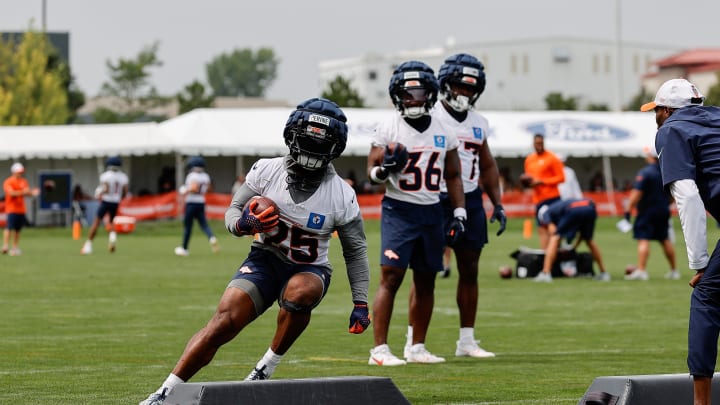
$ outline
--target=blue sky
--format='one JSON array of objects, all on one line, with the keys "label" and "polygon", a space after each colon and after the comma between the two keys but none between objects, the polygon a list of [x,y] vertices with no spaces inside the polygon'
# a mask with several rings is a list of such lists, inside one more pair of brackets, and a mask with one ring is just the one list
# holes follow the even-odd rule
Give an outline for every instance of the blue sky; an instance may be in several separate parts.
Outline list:
[{"label": "blue sky", "polygon": [[[720,14],[720,0],[696,0],[689,2],[665,0],[564,0],[440,1],[416,0],[412,2],[371,0],[357,1],[320,0],[299,2],[210,0],[198,1],[176,0],[131,0],[119,1],[45,0],[48,31],[69,31],[71,36],[71,64],[79,86],[89,97],[97,94],[103,81],[107,80],[106,61],[133,57],[145,46],[160,41],[159,57],[165,65],[153,71],[152,81],[163,94],[174,94],[195,79],[205,82],[205,64],[215,56],[239,48],[272,47],[281,61],[278,78],[269,91],[268,97],[293,103],[319,94],[321,90],[317,82],[317,63],[322,60],[359,56],[371,52],[383,52],[439,46],[452,36],[457,44],[499,40],[557,36],[566,36],[614,40],[618,34],[616,22],[620,14],[620,36],[625,41],[678,45],[688,48],[720,47],[717,25]],[[23,31],[34,21],[35,28],[41,28],[43,0],[0,0],[0,31]]]}]

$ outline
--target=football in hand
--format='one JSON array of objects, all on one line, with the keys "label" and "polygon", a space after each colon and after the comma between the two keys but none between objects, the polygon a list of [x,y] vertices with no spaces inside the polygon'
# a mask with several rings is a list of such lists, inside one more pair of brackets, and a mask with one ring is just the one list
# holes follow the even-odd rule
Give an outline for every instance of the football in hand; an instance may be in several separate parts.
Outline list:
[{"label": "football in hand", "polygon": [[521,186],[525,188],[531,187],[533,182],[533,178],[529,175],[525,174],[521,174],[519,179]]},{"label": "football in hand", "polygon": [[257,204],[253,210],[253,214],[260,214],[268,208],[272,207],[273,209],[272,214],[279,214],[279,208],[275,202],[271,199],[267,197],[263,196],[256,196],[252,197],[250,202],[257,201]]}]

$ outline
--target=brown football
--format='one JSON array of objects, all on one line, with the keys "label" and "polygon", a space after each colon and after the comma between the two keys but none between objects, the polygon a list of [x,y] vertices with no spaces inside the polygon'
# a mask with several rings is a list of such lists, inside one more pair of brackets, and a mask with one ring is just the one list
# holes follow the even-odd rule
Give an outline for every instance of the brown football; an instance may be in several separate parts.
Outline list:
[{"label": "brown football", "polygon": [[257,205],[253,211],[255,214],[259,214],[266,210],[267,208],[272,207],[274,208],[274,213],[279,214],[279,208],[275,202],[271,199],[267,197],[263,196],[254,196],[251,200],[257,201]]},{"label": "brown football", "polygon": [[501,278],[506,279],[512,278],[513,274],[513,270],[510,266],[504,265],[505,266],[500,266],[499,270],[499,274]]}]

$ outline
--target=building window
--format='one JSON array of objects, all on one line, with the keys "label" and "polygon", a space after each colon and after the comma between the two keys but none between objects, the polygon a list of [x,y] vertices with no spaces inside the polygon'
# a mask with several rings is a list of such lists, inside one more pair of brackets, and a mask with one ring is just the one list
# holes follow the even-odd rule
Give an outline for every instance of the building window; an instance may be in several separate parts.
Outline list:
[{"label": "building window", "polygon": [[634,54],[633,57],[633,69],[634,73],[638,73],[640,69],[640,58],[638,54]]},{"label": "building window", "polygon": [[373,70],[372,70],[368,72],[368,78],[370,81],[374,81],[377,80],[377,72]]},{"label": "building window", "polygon": [[571,54],[568,48],[562,47],[555,47],[552,51],[552,55],[554,63],[569,63],[571,58]]},{"label": "building window", "polygon": [[593,74],[597,75],[599,72],[599,57],[596,53],[595,55],[594,53],[592,62],[593,66]]},{"label": "building window", "polygon": [[527,75],[529,71],[529,58],[527,54],[523,54],[523,73]]},{"label": "building window", "polygon": [[608,74],[611,72],[611,56],[608,54],[606,54],[604,60],[604,71],[607,75]]},{"label": "building window", "polygon": [[511,65],[510,70],[512,74],[516,74],[517,72],[517,58],[515,54],[511,55]]}]

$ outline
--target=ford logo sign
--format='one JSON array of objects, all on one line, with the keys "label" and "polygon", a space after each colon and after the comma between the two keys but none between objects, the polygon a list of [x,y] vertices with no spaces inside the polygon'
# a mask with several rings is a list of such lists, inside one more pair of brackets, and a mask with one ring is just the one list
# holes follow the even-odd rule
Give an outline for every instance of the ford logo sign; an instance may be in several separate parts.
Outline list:
[{"label": "ford logo sign", "polygon": [[534,134],[542,134],[547,139],[582,142],[613,142],[630,139],[633,135],[630,131],[621,128],[608,126],[608,125],[576,120],[548,120],[529,124],[525,126],[526,130]]}]

